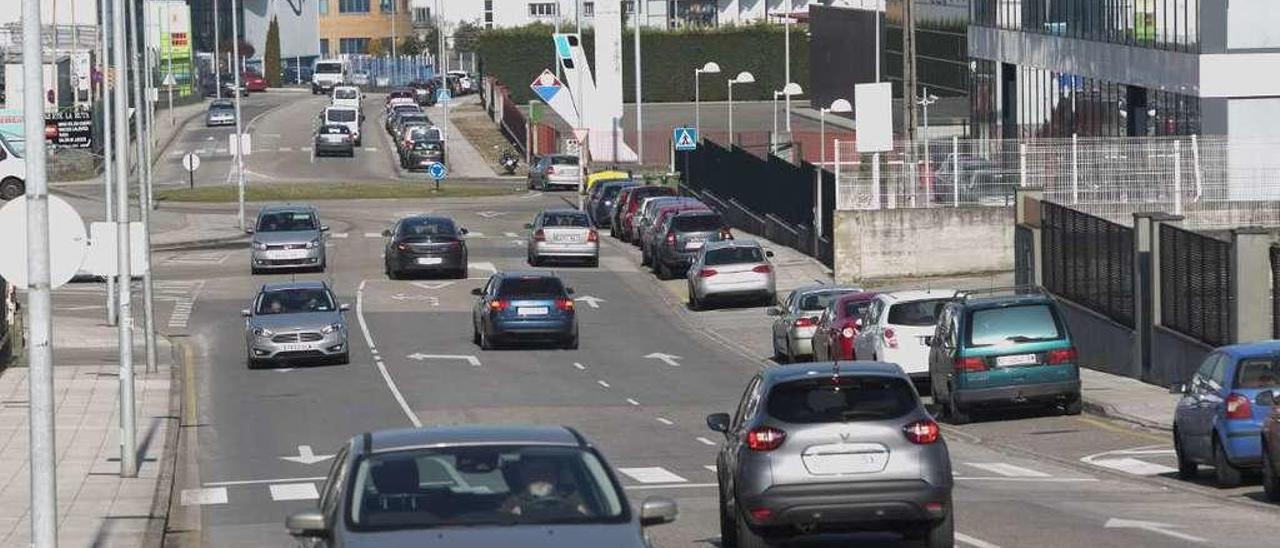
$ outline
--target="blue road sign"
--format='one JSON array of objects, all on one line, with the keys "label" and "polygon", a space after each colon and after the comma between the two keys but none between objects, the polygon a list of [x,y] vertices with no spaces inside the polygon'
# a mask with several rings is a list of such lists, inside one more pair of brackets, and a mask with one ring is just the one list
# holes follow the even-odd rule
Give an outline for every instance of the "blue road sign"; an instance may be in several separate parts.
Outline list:
[{"label": "blue road sign", "polygon": [[436,162],[429,165],[427,171],[428,173],[434,180],[439,181],[445,179],[448,172],[447,167],[442,163]]},{"label": "blue road sign", "polygon": [[683,127],[673,128],[673,140],[675,151],[694,151],[697,147],[698,137],[696,128]]},{"label": "blue road sign", "polygon": [[449,101],[451,98],[450,94],[448,90],[444,88],[437,89],[436,100],[441,103]]}]

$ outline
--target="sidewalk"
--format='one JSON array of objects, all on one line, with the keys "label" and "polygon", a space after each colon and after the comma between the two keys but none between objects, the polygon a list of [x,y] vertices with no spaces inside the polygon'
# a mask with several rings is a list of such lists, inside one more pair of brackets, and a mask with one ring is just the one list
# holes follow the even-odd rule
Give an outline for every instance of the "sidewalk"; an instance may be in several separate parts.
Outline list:
[{"label": "sidewalk", "polygon": [[[167,506],[169,474],[164,470],[172,455],[164,455],[166,440],[176,422],[170,411],[171,350],[166,340],[158,339],[158,372],[146,374],[144,363],[136,363],[137,435],[140,468],[136,479],[119,477],[118,366],[105,356],[115,352],[115,329],[100,324],[96,319],[56,317],[54,332],[55,359],[54,376],[56,469],[59,545],[66,547],[160,547]],[[0,371],[0,546],[27,546],[30,542],[30,489],[27,369],[20,366]],[[143,356],[140,344],[134,357]]]},{"label": "sidewalk", "polygon": [[[166,151],[175,139],[185,128],[187,124],[205,113],[208,105],[203,100],[196,103],[174,107],[172,114],[166,109],[158,109],[155,114],[155,142],[153,146],[153,165],[163,159]],[[101,173],[95,177],[77,181],[50,181],[49,186],[53,188],[92,185],[101,184]],[[135,147],[131,141],[130,152],[130,164],[136,166],[134,153]]]},{"label": "sidewalk", "polygon": [[[447,138],[446,145],[447,164],[449,169],[449,178],[496,178],[497,175],[477,149],[456,126],[451,119],[445,119],[443,107],[438,104],[427,109],[429,116],[442,125]],[[461,105],[470,102],[474,103],[479,101],[478,95],[470,95],[455,100],[455,105]],[[451,106],[451,118],[453,114],[453,106]]]}]

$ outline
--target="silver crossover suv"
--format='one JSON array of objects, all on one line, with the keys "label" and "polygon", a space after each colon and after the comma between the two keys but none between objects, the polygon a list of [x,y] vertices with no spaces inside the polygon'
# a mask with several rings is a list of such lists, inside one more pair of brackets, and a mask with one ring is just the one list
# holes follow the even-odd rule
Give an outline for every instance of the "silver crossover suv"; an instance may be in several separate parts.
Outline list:
[{"label": "silver crossover suv", "polygon": [[714,299],[755,299],[771,306],[776,301],[776,282],[774,268],[769,260],[773,255],[773,251],[766,251],[755,240],[725,240],[714,242],[708,242],[695,257],[686,275],[688,287],[688,303],[691,310],[703,309]]},{"label": "silver crossover suv", "polygon": [[803,535],[864,531],[894,531],[933,548],[953,546],[952,474],[947,447],[933,418],[926,412],[909,378],[896,365],[877,362],[824,362],[762,369],[749,383],[735,416],[720,412],[707,417],[708,427],[725,435],[717,458],[722,546],[746,548],[773,546]]},{"label": "silver crossover suv", "polygon": [[297,281],[265,284],[254,299],[252,307],[241,312],[245,319],[245,336],[248,367],[252,369],[265,363],[310,360],[326,360],[344,364],[349,362],[348,331],[342,312],[348,311],[348,305],[338,303],[328,285],[322,281]]},{"label": "silver crossover suv", "polygon": [[650,548],[644,527],[673,522],[677,514],[676,502],[663,498],[647,498],[636,513],[603,456],[574,429],[546,426],[488,426],[474,425],[388,430],[362,434],[351,438],[337,453],[322,490],[316,509],[288,516],[285,525],[291,535],[330,548],[377,547],[381,548],[476,547],[564,548]]},{"label": "silver crossover suv", "polygon": [[261,208],[253,229],[247,230],[253,235],[251,245],[251,270],[254,275],[267,270],[307,268],[323,272],[326,265],[325,236],[330,228],[320,224],[316,209],[308,205],[272,205]]}]

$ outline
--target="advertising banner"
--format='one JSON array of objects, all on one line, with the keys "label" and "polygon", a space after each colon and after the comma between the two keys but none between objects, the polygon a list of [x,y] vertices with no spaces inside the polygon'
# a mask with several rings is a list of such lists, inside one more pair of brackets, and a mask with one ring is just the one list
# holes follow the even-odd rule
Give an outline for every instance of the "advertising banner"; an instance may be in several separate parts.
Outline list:
[{"label": "advertising banner", "polygon": [[80,110],[66,110],[59,112],[50,112],[45,114],[45,131],[46,139],[52,146],[60,148],[90,148],[92,144],[93,130],[93,121],[91,112]]},{"label": "advertising banner", "polygon": [[194,92],[192,35],[190,9],[184,0],[156,0],[147,3],[152,12],[152,26],[148,30],[148,43],[160,44],[157,58],[158,68],[162,81],[164,76],[171,73],[175,82],[174,91],[180,96],[187,96]]}]

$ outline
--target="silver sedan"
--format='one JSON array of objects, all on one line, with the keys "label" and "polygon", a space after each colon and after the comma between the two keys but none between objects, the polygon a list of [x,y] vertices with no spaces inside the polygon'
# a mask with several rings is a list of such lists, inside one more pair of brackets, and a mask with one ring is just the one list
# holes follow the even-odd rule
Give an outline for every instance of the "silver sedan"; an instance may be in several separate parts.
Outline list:
[{"label": "silver sedan", "polygon": [[245,319],[245,336],[248,367],[253,369],[267,363],[315,360],[328,361],[344,364],[349,362],[348,334],[347,325],[342,313],[348,309],[348,305],[340,305],[326,283],[322,281],[310,281],[269,283],[263,286],[254,300],[252,308],[241,311]]},{"label": "silver sedan", "polygon": [[586,213],[573,209],[551,209],[540,212],[533,222],[524,227],[530,232],[527,241],[527,258],[530,266],[538,266],[549,259],[583,261],[593,267],[598,265],[599,257],[599,238],[598,233]]},{"label": "silver sedan", "polygon": [[810,286],[794,290],[778,307],[769,309],[768,314],[776,317],[772,326],[772,343],[775,359],[784,362],[796,361],[799,357],[813,357],[812,340],[818,323],[819,317],[830,302],[844,294],[862,290],[854,287]]},{"label": "silver sedan", "polygon": [[774,268],[769,260],[774,253],[764,250],[755,240],[729,240],[708,243],[697,256],[687,274],[689,300],[689,307],[694,310],[702,309],[711,299],[755,299],[771,305],[776,299],[776,284]]},{"label": "silver sedan", "polygon": [[316,210],[308,205],[272,205],[263,207],[253,228],[248,230],[253,236],[251,243],[251,273],[256,274],[269,270],[307,268],[323,272],[327,263],[324,242],[328,227],[320,224]]}]

